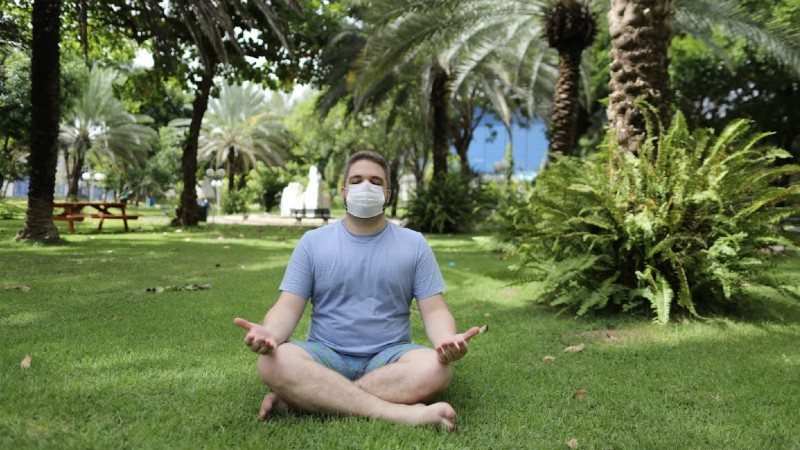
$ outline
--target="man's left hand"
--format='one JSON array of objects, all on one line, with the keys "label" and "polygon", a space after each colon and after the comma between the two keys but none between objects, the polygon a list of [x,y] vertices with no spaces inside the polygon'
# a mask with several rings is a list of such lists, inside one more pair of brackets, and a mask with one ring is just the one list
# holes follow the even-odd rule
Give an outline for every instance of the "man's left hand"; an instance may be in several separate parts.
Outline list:
[{"label": "man's left hand", "polygon": [[468,341],[480,332],[480,327],[471,327],[468,331],[451,337],[440,343],[435,349],[437,353],[439,361],[444,364],[454,362],[462,358],[467,354],[468,348]]}]

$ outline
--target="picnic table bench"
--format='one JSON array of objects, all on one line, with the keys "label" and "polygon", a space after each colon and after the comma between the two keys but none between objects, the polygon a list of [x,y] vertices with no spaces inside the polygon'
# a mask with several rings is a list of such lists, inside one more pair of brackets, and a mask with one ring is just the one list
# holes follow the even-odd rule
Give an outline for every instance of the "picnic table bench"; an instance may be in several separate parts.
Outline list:
[{"label": "picnic table bench", "polygon": [[[102,227],[105,219],[119,219],[123,220],[125,232],[129,231],[128,220],[136,220],[139,216],[126,213],[126,202],[81,201],[65,201],[61,202],[54,202],[54,208],[63,208],[62,212],[53,215],[53,220],[68,221],[70,235],[75,233],[74,221],[81,222],[87,218],[99,218],[98,231],[102,231]],[[82,212],[87,207],[92,209],[96,212]],[[120,213],[112,212],[110,209],[117,209]]]},{"label": "picnic table bench", "polygon": [[330,208],[310,209],[302,208],[300,209],[291,209],[290,214],[296,218],[297,223],[301,223],[303,218],[322,218],[326,225],[330,216]]}]

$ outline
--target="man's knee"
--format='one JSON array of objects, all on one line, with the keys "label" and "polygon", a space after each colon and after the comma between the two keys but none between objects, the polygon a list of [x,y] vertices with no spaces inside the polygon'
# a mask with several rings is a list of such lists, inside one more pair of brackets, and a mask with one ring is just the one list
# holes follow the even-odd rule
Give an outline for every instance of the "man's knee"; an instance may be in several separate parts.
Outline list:
[{"label": "man's knee", "polygon": [[443,364],[439,362],[435,351],[431,349],[417,351],[417,354],[408,356],[413,357],[414,371],[422,382],[420,386],[423,397],[429,397],[434,395],[447,388],[452,378],[452,368],[450,364]]},{"label": "man's knee", "polygon": [[300,359],[313,359],[301,347],[288,343],[280,344],[270,355],[262,355],[258,358],[257,365],[259,375],[264,383],[273,388],[284,383],[292,378],[296,377],[297,371],[295,366]]}]

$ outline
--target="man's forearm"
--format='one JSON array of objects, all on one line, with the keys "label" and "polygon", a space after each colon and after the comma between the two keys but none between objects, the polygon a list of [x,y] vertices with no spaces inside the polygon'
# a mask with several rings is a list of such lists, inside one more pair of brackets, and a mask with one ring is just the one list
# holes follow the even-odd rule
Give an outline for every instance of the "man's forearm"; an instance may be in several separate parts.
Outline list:
[{"label": "man's forearm", "polygon": [[272,335],[278,345],[288,340],[294,331],[302,315],[305,305],[305,301],[299,297],[292,295],[287,295],[283,292],[276,303],[266,314],[263,321],[263,325]]},{"label": "man's forearm", "polygon": [[436,347],[446,340],[457,334],[456,322],[451,313],[446,309],[438,309],[431,312],[428,316],[423,319],[427,336],[432,345]]}]

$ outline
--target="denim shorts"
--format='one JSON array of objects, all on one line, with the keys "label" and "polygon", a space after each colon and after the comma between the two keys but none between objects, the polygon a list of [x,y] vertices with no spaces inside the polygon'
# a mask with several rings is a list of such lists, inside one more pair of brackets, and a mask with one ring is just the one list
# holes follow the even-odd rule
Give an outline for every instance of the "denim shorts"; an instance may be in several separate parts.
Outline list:
[{"label": "denim shorts", "polygon": [[395,362],[409,351],[428,347],[416,344],[404,343],[392,345],[371,356],[358,356],[339,353],[322,343],[313,341],[309,342],[303,341],[289,340],[288,342],[300,347],[311,355],[316,362],[339,373],[352,381],[356,381],[371,371]]}]

